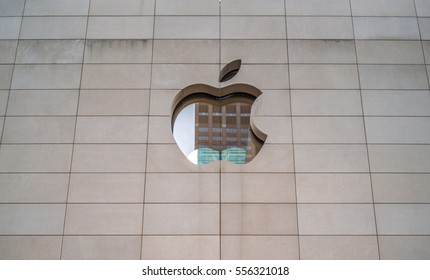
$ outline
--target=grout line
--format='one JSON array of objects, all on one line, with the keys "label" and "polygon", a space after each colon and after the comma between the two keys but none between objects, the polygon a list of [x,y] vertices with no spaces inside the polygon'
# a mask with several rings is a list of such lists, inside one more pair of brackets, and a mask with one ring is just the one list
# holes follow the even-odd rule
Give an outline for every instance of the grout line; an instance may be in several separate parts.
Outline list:
[{"label": "grout line", "polygon": [[[151,90],[148,88],[85,88],[81,89],[77,88],[57,89],[51,88],[45,89],[47,88],[27,89],[23,88],[19,89],[15,88],[10,91],[30,91],[32,90],[37,91],[60,90],[69,90],[67,91],[73,90],[88,91],[95,90],[93,91],[109,90],[113,91],[128,90],[132,91],[133,90]],[[312,91],[316,92],[321,91],[358,91],[360,88],[261,88],[262,91],[292,90],[293,91]],[[364,88],[363,91],[427,91],[430,89],[424,88]],[[174,88],[154,88],[150,91],[176,91],[178,92],[182,89]],[[7,88],[3,90],[8,90]]]},{"label": "grout line", "polygon": [[[153,233],[149,234],[144,234],[143,237],[211,237],[216,238],[220,235],[213,233],[206,233],[202,234],[196,233]],[[243,233],[245,234],[237,233],[223,233],[221,237],[296,237],[296,234],[286,233],[275,234],[267,233]],[[133,233],[127,234],[107,233],[103,234],[99,233],[75,233],[73,234],[68,234],[63,236],[72,237],[142,237],[142,235]],[[334,233],[330,234],[324,233],[316,233],[314,234],[308,233],[300,235],[303,237],[370,237],[376,237],[376,235],[371,233],[365,234],[348,234]],[[61,237],[64,235],[52,234],[33,234],[27,233],[29,234],[0,234],[0,237]],[[430,235],[426,234],[393,233],[391,234],[380,234],[379,237],[430,237]]]},{"label": "grout line", "polygon": [[[71,145],[78,146],[92,146],[96,145],[105,146],[109,145],[114,146],[124,145],[137,146],[147,145],[156,146],[173,146],[177,144],[173,142],[157,143],[135,142],[110,143],[104,142],[97,143],[93,142],[55,142],[51,143],[47,142],[46,143],[34,142],[21,142],[19,143],[9,142],[7,143],[2,143],[2,145],[7,146],[47,146],[45,145],[60,146],[60,145],[67,146]],[[265,145],[272,146],[289,146],[293,145],[312,146],[357,146],[371,145],[374,146],[429,146],[430,143],[400,143],[394,142],[390,143],[364,142],[352,142],[344,143],[340,142],[336,143],[330,142],[294,142],[294,145],[291,141],[290,143],[265,143]]]},{"label": "grout line", "polygon": [[[290,119],[291,133],[292,157],[293,161],[294,177],[294,185],[295,201],[296,219],[297,235],[298,255],[298,259],[301,259],[300,233],[299,220],[299,211],[298,202],[297,189],[296,166],[295,153],[294,130],[294,124],[292,116]],[[286,46],[286,53],[288,65],[288,78],[289,86],[291,87],[290,67],[291,63],[289,53],[289,40],[287,39],[285,40]],[[287,7],[286,0],[284,0],[285,26],[286,38],[288,38],[288,28],[287,11]],[[292,89],[288,90],[289,98],[289,104],[290,114],[292,114],[292,97],[291,90]]]},{"label": "grout line", "polygon": [[[318,115],[312,114],[306,114],[284,115],[273,115],[259,114],[257,115],[252,115],[252,118],[289,118],[361,118],[363,115],[344,115],[340,114],[338,115],[322,114]],[[103,114],[93,115],[83,114],[79,114],[78,118],[138,118],[170,118],[170,115],[153,115],[155,114],[147,115],[149,114],[143,115],[137,114],[131,115],[121,114],[123,115],[115,114],[112,115],[108,114]],[[36,115],[21,115],[15,114],[13,115],[1,115],[0,117],[17,118],[67,118],[74,117],[77,115],[55,115],[57,114],[47,115],[42,114]],[[363,116],[367,118],[429,118],[430,114],[428,115],[376,115],[368,114]],[[421,91],[427,93],[429,91]]]},{"label": "grout line", "polygon": [[[219,162],[219,215],[219,260],[222,260],[222,164],[220,160]],[[218,66],[219,64],[218,73],[222,72],[221,71],[222,55],[222,25],[221,20],[222,22],[222,9],[221,4],[222,6],[222,0],[219,0],[219,7],[218,11],[219,15],[219,31],[218,29],[219,35],[219,39],[218,41],[219,49]],[[219,82],[217,87],[221,88],[221,82]]]},{"label": "grout line", "polygon": [[[151,105],[152,87],[152,83],[154,59],[154,45],[156,18],[156,10],[157,0],[154,0],[154,7],[153,26],[151,44],[151,54],[150,73],[149,84],[148,107],[148,115],[150,117]],[[141,225],[142,223],[141,232],[140,255],[140,259],[144,258],[143,257],[143,248],[144,226],[146,192],[147,179],[148,159],[149,145],[146,145],[145,162],[144,179],[143,198],[142,203],[143,201],[142,210],[142,218]],[[149,143],[150,125],[150,119],[152,118],[148,117],[147,123],[147,127],[146,142]]]},{"label": "grout line", "polygon": [[[315,92],[328,91],[358,91],[360,88],[261,88],[262,91],[284,91],[288,90],[297,91],[311,91]],[[366,88],[362,91],[428,91],[428,88],[403,88],[405,89],[399,88]],[[127,90],[151,90],[148,88],[85,88],[80,91],[88,91],[95,90],[93,91],[110,90],[114,91]],[[60,90],[73,90],[77,91],[81,89],[77,88],[61,89],[54,89],[52,88],[48,89],[40,88],[35,89],[11,89],[11,91],[30,91],[32,90],[37,91]],[[179,92],[182,89],[172,88],[155,88],[151,91],[175,91]]]},{"label": "grout line", "polygon": [[423,43],[421,29],[419,21],[418,13],[416,5],[416,1],[415,0],[413,1],[414,5],[416,18],[419,34],[421,45],[423,58],[424,60],[424,64],[426,72],[427,80],[429,88],[430,90],[430,84],[429,71],[427,65],[426,56],[424,48],[424,44]]},{"label": "grout line", "polygon": [[[376,211],[374,195],[373,183],[371,165],[369,151],[369,146],[366,125],[366,120],[364,112],[364,107],[362,91],[359,63],[358,64],[357,44],[354,40],[354,47],[356,63],[357,75],[358,82],[360,95],[361,107],[364,134],[366,150],[368,169],[372,199],[373,209],[374,221],[378,251],[378,258],[381,259],[381,253],[378,234],[378,227]],[[352,15],[352,7],[351,0],[349,0],[350,9],[351,13],[351,17],[353,37],[356,38],[355,31],[354,22],[354,18]]]},{"label": "grout line", "polygon": [[65,209],[63,225],[62,234],[60,253],[60,260],[62,259],[64,244],[64,239],[66,224],[67,215],[70,189],[72,173],[73,161],[74,155],[74,151],[76,139],[77,124],[79,111],[79,107],[83,76],[84,60],[86,45],[86,40],[88,31],[89,15],[90,8],[91,4],[91,0],[88,3],[88,13],[86,17],[86,24],[84,44],[82,52],[82,59],[80,73],[79,87],[77,99],[76,110],[74,129],[73,136],[73,142],[71,143],[72,147],[70,160],[70,164],[68,184],[65,205]]},{"label": "grout line", "polygon": [[[224,205],[263,205],[268,206],[291,205],[426,205],[430,205],[430,202],[377,202],[375,203],[369,202],[305,202],[250,202],[223,202]],[[212,202],[182,202],[178,201],[168,202],[162,201],[164,202],[144,202],[146,203],[138,202],[68,202],[67,205],[156,205],[160,206],[185,205],[191,206],[196,205],[219,206],[220,203],[216,201]],[[0,202],[0,205],[63,205],[66,203],[63,201],[61,202]]]},{"label": "grout line", "polygon": [[[177,66],[175,65],[183,66],[187,65],[210,66],[218,66],[221,62],[216,63],[212,62],[187,63],[183,62],[161,63],[149,63],[151,62],[138,63],[126,62],[128,63],[103,62],[99,62],[95,63],[93,62],[91,63],[84,63],[85,65],[100,66],[113,66],[136,65],[146,66],[155,65],[162,65]],[[259,63],[255,62],[247,63],[246,62],[241,64],[244,66],[289,66],[287,65],[302,66],[356,66],[357,63],[345,62],[303,62],[285,63],[281,62],[277,63]],[[0,65],[4,65],[33,66],[79,66],[83,63],[70,62],[72,63],[63,62],[59,63],[51,62],[35,62],[33,63],[4,63]],[[357,64],[361,66],[424,66],[427,64],[420,63],[359,63]],[[50,90],[73,90],[68,88],[64,89],[56,89],[54,88]],[[92,90],[95,88],[90,88],[87,90]],[[28,90],[35,90],[33,89],[25,89]]]},{"label": "grout line", "polygon": [[[332,174],[347,175],[357,175],[368,174],[368,172],[362,172],[340,171],[337,172],[335,171],[320,172],[316,171],[302,172],[304,171],[296,172],[239,172],[224,172],[227,174],[247,174],[286,175],[294,175],[294,173],[302,175],[322,174],[326,174],[328,175]],[[218,173],[218,171],[212,172],[199,171],[181,172],[166,172],[150,171],[146,174],[171,175],[201,174],[213,175]],[[0,172],[0,175],[32,174],[35,175],[63,175],[71,173],[69,172],[51,172],[47,171],[39,172],[15,172]],[[120,175],[143,174],[146,172],[136,172],[132,171],[128,172],[117,172],[113,171],[101,172],[76,172],[76,171],[71,174],[84,175],[103,174]],[[372,172],[373,174],[384,175],[430,175],[430,172],[407,172],[399,171],[397,172]]]},{"label": "grout line", "polygon": [[[341,15],[329,15],[331,14],[321,15],[309,14],[295,15],[287,14],[236,14],[222,15],[222,17],[229,18],[245,18],[249,17],[266,18],[278,18],[282,17],[291,18],[393,18],[412,19],[418,17],[414,15],[413,16],[391,15],[353,15],[349,14]],[[54,15],[22,15],[26,18],[77,18],[81,18],[85,17],[94,18],[116,18],[120,17],[141,18],[149,17],[170,18],[188,18],[205,17],[213,18],[221,16],[217,14],[203,14],[185,14],[181,15],[175,14],[158,14],[154,15],[150,14],[140,15],[115,15],[111,14],[101,15],[92,15],[94,14],[82,15],[77,14],[75,15],[62,14]],[[12,15],[8,16],[0,16],[0,18],[8,18],[21,17],[19,16]],[[429,16],[421,16],[418,18],[430,18]]]},{"label": "grout line", "polygon": [[24,14],[26,4],[26,0],[24,2],[22,13],[22,16],[20,16],[21,20],[20,27],[18,35],[18,37],[16,40],[12,40],[17,42],[15,52],[14,59],[14,63],[9,65],[12,65],[12,72],[9,85],[9,89],[5,89],[3,90],[8,90],[8,93],[6,101],[6,106],[3,121],[2,125],[1,123],[2,129],[0,135],[0,151],[3,144],[3,137],[5,129],[5,125],[7,120],[7,115],[10,97],[11,95],[13,81],[14,79],[15,69],[17,58],[18,51],[22,29]]},{"label": "grout line", "polygon": [[[368,174],[368,172],[335,171],[320,172],[318,171],[297,171],[296,174],[303,175],[313,175],[322,174],[331,175],[355,175]],[[146,174],[159,175],[175,175],[198,174],[206,174],[211,175],[218,174],[218,171],[214,172],[194,171],[196,172],[176,172],[150,171]],[[0,175],[17,175],[21,174],[34,175],[54,175],[69,174],[69,172],[51,172],[47,171],[39,172],[23,172],[11,171],[9,172],[0,172]],[[121,172],[109,171],[103,172],[73,172],[70,174],[85,175],[92,175],[96,174],[105,175],[111,174],[112,175],[124,175],[139,174],[143,174],[146,172]],[[383,175],[430,175],[430,172],[411,172],[397,171],[390,172],[384,171],[386,172],[372,172],[372,174]],[[230,174],[246,174],[287,175],[294,175],[294,172],[225,172],[226,175]]]},{"label": "grout line", "polygon": [[[150,234],[144,234],[144,236],[155,237],[169,237],[182,236],[197,237],[201,236],[212,237],[216,237],[220,236],[216,233],[206,233],[202,234],[194,233],[152,233]],[[226,237],[233,236],[245,236],[278,237],[296,237],[298,234],[282,233],[278,234],[262,233],[248,233],[242,234],[228,233],[224,233],[221,235]],[[91,234],[85,233],[77,233],[73,234],[68,234],[64,236],[74,237],[78,236],[87,237],[95,237],[99,236],[102,237],[106,236],[129,237],[141,237],[141,234],[132,234],[134,233],[126,234],[109,233],[105,234],[95,233]],[[354,237],[371,236],[375,236],[375,234],[334,234],[336,233],[330,234],[323,233],[321,234],[316,233],[314,234],[303,234],[300,236],[319,237]],[[16,237],[14,236],[23,237],[33,236],[40,237],[48,236],[52,237],[59,236],[57,237],[63,236],[58,234],[18,234],[14,235],[10,234],[0,234],[0,236],[9,237]],[[395,236],[400,237],[408,237],[412,236],[417,237],[430,237],[430,235],[426,234],[412,234],[406,233],[404,234],[394,233],[392,234],[381,234],[378,236],[387,237]]]},{"label": "grout line", "polygon": [[[154,39],[150,38],[99,38],[95,39],[88,39],[85,41],[141,41],[145,40],[166,41],[216,41],[219,39],[217,38],[158,38]],[[362,41],[377,42],[420,42],[420,39],[396,38],[392,38],[386,39],[381,37],[376,39],[354,39],[358,42]],[[327,37],[325,38],[289,38],[286,40],[293,41],[355,41],[351,38],[341,38]],[[84,38],[35,38],[33,39],[19,38],[20,41],[84,41]],[[225,38],[220,41],[283,41],[286,39],[278,38]],[[16,41],[19,39],[0,39],[0,41]],[[430,39],[425,39],[424,41],[430,41]],[[226,63],[230,61],[228,61],[222,61]]]}]

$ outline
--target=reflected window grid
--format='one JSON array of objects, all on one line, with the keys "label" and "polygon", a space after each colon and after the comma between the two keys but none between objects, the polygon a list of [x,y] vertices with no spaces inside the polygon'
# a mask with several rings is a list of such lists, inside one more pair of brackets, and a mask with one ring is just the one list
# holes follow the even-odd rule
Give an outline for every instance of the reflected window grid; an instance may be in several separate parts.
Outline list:
[{"label": "reflected window grid", "polygon": [[[223,106],[204,103],[200,102],[192,103],[182,108],[177,117],[174,124],[174,136],[182,150],[187,156],[189,160],[196,164],[207,164],[216,160],[226,160],[236,164],[245,164],[255,157],[261,148],[263,142],[255,137],[250,127],[250,119],[251,107],[252,101],[256,98],[250,98],[242,97],[243,102],[239,101],[233,102]],[[194,143],[180,143],[184,141],[190,141],[189,135],[194,135]],[[184,150],[182,146],[187,146],[189,150]],[[188,133],[188,137],[180,136]],[[185,125],[183,122],[189,122]],[[182,115],[188,114],[188,116]]]}]

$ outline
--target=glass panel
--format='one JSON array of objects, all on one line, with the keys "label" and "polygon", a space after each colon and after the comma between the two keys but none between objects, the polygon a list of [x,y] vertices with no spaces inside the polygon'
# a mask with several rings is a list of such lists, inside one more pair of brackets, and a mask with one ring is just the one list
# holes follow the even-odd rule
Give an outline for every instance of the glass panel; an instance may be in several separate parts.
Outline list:
[{"label": "glass panel", "polygon": [[255,97],[242,94],[225,98],[219,100],[207,96],[203,97],[197,93],[194,97],[190,96],[185,104],[182,104],[182,108],[177,108],[176,116],[173,127],[173,135],[180,148],[190,161],[196,164],[207,164],[216,160],[226,160],[236,164],[245,164],[254,158],[261,148],[264,142],[256,137],[251,128],[250,123],[250,117],[251,107]]}]

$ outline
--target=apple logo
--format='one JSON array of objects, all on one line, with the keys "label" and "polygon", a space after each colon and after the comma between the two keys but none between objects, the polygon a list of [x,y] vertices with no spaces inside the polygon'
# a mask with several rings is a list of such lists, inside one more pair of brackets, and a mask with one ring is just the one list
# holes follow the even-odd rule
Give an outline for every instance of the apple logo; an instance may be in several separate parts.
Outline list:
[{"label": "apple logo", "polygon": [[[221,88],[217,88],[204,84],[195,84],[186,87],[179,92],[174,99],[172,107],[172,127],[174,139],[185,156],[194,164],[206,164],[218,160],[226,160],[235,164],[245,164],[251,161],[258,153],[266,140],[267,136],[254,125],[250,118],[252,103],[263,93],[255,87],[247,84],[234,84]],[[241,60],[236,60],[227,64],[222,70],[219,77],[219,82],[224,82],[233,78],[240,71]]]}]

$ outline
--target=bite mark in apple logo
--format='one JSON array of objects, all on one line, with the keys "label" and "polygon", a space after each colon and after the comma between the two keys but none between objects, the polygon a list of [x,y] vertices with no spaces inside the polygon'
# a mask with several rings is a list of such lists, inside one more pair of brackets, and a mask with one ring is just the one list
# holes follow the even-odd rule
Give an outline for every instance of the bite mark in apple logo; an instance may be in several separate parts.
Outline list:
[{"label": "bite mark in apple logo", "polygon": [[[216,160],[226,160],[236,164],[245,164],[249,162],[258,154],[268,136],[259,130],[250,119],[252,105],[255,99],[263,93],[254,86],[246,84],[233,84],[225,87],[219,88],[204,84],[193,84],[181,90],[174,99],[172,107],[172,125],[173,135],[177,144],[186,157],[194,164],[207,164]],[[241,60],[236,60],[226,65],[220,73],[219,82],[224,82],[233,78],[239,71],[241,64]]]}]

